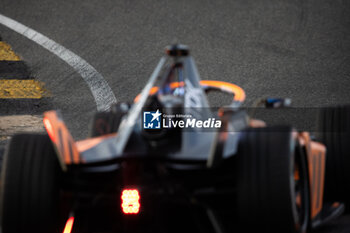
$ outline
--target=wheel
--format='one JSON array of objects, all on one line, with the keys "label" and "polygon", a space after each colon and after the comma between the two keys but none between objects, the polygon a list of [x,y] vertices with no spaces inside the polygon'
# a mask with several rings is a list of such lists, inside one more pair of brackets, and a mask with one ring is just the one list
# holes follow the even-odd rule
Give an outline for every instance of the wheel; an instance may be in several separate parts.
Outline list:
[{"label": "wheel", "polygon": [[22,134],[13,136],[5,152],[5,156],[3,166],[1,180],[1,217],[2,233],[21,233],[33,231],[40,233],[59,232],[63,231],[64,219],[61,223],[59,213],[59,181],[61,173],[58,160],[48,135],[42,135]]},{"label": "wheel", "polygon": [[254,232],[258,229],[263,232],[278,233],[282,232],[287,233],[302,233],[306,232],[309,226],[310,200],[306,156],[297,149],[296,141],[292,135],[292,129],[289,127],[270,127],[268,128],[254,128],[246,130],[242,135],[238,149],[237,160],[237,210],[239,222],[244,232]]},{"label": "wheel", "polygon": [[129,107],[129,105],[125,103],[118,103],[111,106],[111,110],[107,112],[98,112],[94,115],[90,136],[92,137],[103,136],[101,135],[109,134],[117,132],[123,116],[127,114]]},{"label": "wheel", "polygon": [[[318,137],[317,137],[320,142],[324,143],[327,149],[326,158],[325,188],[325,200],[330,201],[338,201],[345,202],[350,207],[350,132],[350,105],[344,106],[325,108],[320,111],[318,124],[319,126]],[[347,208],[347,212],[349,212],[349,208]]]}]

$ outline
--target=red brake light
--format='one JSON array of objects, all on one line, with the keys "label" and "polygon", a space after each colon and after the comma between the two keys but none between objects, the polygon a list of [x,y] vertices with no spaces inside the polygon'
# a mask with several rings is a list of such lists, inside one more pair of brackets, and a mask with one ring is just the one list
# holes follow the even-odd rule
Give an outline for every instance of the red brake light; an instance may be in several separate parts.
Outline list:
[{"label": "red brake light", "polygon": [[67,220],[63,233],[71,233],[74,221],[74,217],[71,217]]},{"label": "red brake light", "polygon": [[124,214],[135,214],[139,213],[140,209],[140,197],[139,193],[137,189],[124,189],[121,196],[122,202],[121,206]]}]

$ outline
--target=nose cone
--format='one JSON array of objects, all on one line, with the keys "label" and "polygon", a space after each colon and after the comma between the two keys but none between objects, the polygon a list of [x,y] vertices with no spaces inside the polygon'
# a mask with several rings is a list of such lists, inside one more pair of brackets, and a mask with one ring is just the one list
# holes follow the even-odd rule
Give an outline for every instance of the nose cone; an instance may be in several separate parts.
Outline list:
[{"label": "nose cone", "polygon": [[180,56],[188,56],[189,54],[189,50],[188,46],[180,44],[175,44],[166,47],[166,53],[170,56],[175,56],[173,57]]}]

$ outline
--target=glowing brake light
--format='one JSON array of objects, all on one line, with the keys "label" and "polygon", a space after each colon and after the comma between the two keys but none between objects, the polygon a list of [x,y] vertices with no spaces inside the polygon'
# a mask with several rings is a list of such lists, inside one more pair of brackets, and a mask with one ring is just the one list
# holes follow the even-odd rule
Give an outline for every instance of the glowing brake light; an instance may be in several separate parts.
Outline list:
[{"label": "glowing brake light", "polygon": [[63,233],[71,233],[73,226],[74,221],[74,217],[71,217],[67,220]]},{"label": "glowing brake light", "polygon": [[121,203],[122,210],[124,214],[135,214],[139,213],[140,209],[140,197],[139,193],[137,189],[124,189],[122,193],[121,200],[122,198],[122,205]]}]

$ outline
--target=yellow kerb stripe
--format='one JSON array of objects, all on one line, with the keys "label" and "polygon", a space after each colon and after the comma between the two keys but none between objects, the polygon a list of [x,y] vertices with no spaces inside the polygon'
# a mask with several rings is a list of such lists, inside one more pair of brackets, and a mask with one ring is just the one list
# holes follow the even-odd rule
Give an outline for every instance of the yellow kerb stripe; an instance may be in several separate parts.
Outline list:
[{"label": "yellow kerb stripe", "polygon": [[20,57],[16,54],[15,54],[10,45],[2,41],[0,41],[0,60],[13,61],[17,61],[21,60]]},{"label": "yellow kerb stripe", "polygon": [[19,80],[11,79],[9,80],[0,80],[0,99],[13,99],[22,98],[39,99],[45,97],[49,97],[50,93],[44,88],[44,83],[34,80]]}]

